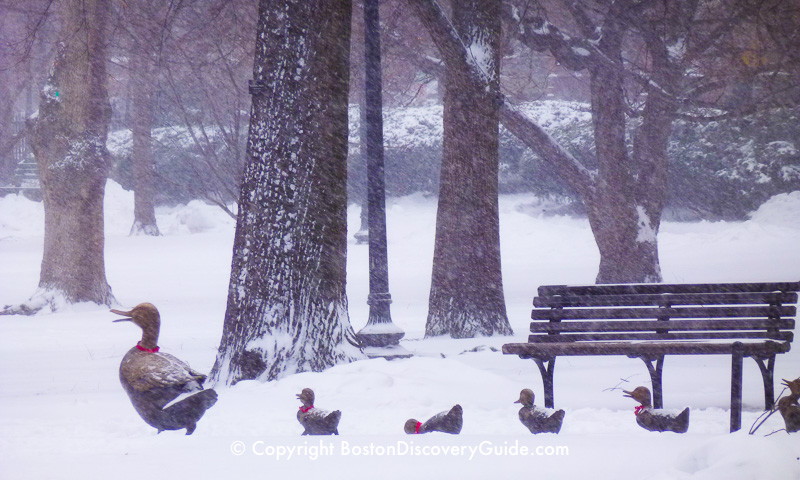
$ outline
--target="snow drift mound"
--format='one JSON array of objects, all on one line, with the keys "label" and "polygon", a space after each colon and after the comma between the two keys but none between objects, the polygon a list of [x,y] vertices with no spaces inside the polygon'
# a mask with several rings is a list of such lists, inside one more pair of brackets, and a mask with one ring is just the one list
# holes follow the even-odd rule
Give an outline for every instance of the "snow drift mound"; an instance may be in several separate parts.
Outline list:
[{"label": "snow drift mound", "polygon": [[[217,206],[207,204],[198,200],[193,200],[187,204],[170,207],[156,207],[157,224],[163,235],[192,234],[219,229],[229,230],[235,225],[235,221]],[[42,202],[31,201],[22,195],[12,194],[0,198],[0,237],[29,237],[44,236],[44,211]],[[134,217],[134,193],[125,189],[113,180],[107,180],[104,201],[104,218],[106,235],[124,236],[130,233]]]},{"label": "snow drift mound", "polygon": [[44,232],[44,221],[42,203],[32,201],[21,195],[15,194],[11,194],[0,198],[0,238],[9,236],[18,237],[42,236]]},{"label": "snow drift mound", "polygon": [[761,223],[770,224],[776,224],[800,228],[800,222],[796,219],[800,218],[800,190],[788,193],[780,194],[774,196],[764,203],[755,211],[750,214],[751,220]]}]

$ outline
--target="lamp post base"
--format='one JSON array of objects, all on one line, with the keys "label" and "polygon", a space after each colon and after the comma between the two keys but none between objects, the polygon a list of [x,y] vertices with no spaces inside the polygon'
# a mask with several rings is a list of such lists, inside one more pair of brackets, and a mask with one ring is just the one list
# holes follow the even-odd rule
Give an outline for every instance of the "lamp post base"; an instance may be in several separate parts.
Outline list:
[{"label": "lamp post base", "polygon": [[403,358],[412,358],[414,354],[398,344],[399,345],[393,345],[382,347],[364,347],[363,351],[366,356],[371,359],[376,358],[384,358],[388,360]]}]

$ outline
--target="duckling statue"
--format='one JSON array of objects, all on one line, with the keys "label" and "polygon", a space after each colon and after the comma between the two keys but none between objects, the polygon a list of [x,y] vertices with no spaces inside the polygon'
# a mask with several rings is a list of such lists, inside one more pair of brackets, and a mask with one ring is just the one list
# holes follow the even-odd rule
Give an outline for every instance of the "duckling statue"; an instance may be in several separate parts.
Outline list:
[{"label": "duckling statue", "polygon": [[448,411],[444,411],[435,415],[423,423],[412,418],[406,421],[404,427],[405,434],[422,434],[436,431],[451,434],[459,434],[463,425],[463,410],[461,406],[457,404]]},{"label": "duckling statue", "polygon": [[783,384],[790,389],[790,395],[796,398],[800,397],[800,378],[793,380],[789,380],[783,379]]},{"label": "duckling statue", "polygon": [[784,420],[787,433],[792,433],[800,431],[800,406],[797,402],[797,399],[788,396],[786,397],[782,397],[778,402],[778,409]]},{"label": "duckling statue", "polygon": [[646,430],[659,432],[670,431],[677,433],[685,433],[688,429],[690,408],[686,408],[678,414],[669,413],[661,410],[652,408],[650,390],[644,386],[640,386],[631,391],[623,391],[626,397],[632,398],[640,403],[640,406],[636,407],[634,411],[637,423]]},{"label": "duckling statue", "polygon": [[521,391],[519,399],[513,403],[523,404],[518,413],[520,422],[533,434],[544,433],[559,433],[565,414],[564,409],[556,410],[541,408],[534,405],[535,396],[532,390],[526,388]]},{"label": "duckling statue", "polygon": [[186,435],[193,434],[197,423],[207,410],[217,402],[217,393],[212,389],[203,389],[202,385],[207,376],[192,369],[188,364],[169,354],[160,352],[157,344],[160,328],[160,315],[155,306],[149,303],[141,303],[129,311],[111,310],[111,312],[124,317],[114,322],[130,321],[142,329],[142,339],[125,354],[120,365],[119,375],[122,386],[137,412],[146,423],[157,429],[159,434],[165,430],[175,430],[186,429]]},{"label": "duckling statue", "polygon": [[783,384],[789,387],[791,394],[781,398],[778,402],[778,409],[784,420],[787,433],[792,433],[800,431],[800,404],[798,404],[798,398],[800,398],[800,378],[790,381],[783,379]]},{"label": "duckling statue", "polygon": [[338,424],[341,418],[341,412],[337,410],[330,412],[314,407],[315,395],[312,389],[308,388],[304,388],[300,394],[297,394],[297,398],[301,401],[302,405],[297,413],[297,418],[299,422],[304,428],[302,435],[339,435],[338,430]]}]

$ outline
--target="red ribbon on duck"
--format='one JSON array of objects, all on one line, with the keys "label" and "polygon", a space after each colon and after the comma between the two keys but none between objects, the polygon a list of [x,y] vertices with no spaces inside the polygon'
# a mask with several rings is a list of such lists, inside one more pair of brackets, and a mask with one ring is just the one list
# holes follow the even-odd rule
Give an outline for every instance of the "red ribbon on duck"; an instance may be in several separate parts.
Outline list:
[{"label": "red ribbon on duck", "polygon": [[419,434],[420,433],[419,430],[422,424],[422,422],[417,422],[416,425],[415,430],[415,434]]},{"label": "red ribbon on duck", "polygon": [[159,347],[157,346],[152,349],[150,349],[143,347],[138,343],[137,342],[136,348],[141,351],[144,351],[150,353],[155,353],[159,351]]},{"label": "red ribbon on duck", "polygon": [[314,408],[312,404],[311,406],[305,407],[302,406],[298,408],[301,412],[306,413],[313,408]]},{"label": "red ribbon on duck", "polygon": [[637,416],[646,408],[644,405],[640,405],[636,407],[635,406],[634,412]]}]

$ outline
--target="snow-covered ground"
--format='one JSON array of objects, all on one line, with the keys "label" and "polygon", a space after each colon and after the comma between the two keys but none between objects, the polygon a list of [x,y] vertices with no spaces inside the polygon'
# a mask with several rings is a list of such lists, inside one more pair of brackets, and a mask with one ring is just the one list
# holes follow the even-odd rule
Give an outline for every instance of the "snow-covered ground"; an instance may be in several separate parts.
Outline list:
[{"label": "snow-covered ground", "polygon": [[[365,360],[317,373],[303,373],[269,383],[247,382],[219,390],[219,402],[207,413],[192,436],[170,431],[158,435],[137,416],[118,382],[118,362],[141,335],[132,324],[117,324],[107,309],[85,304],[34,317],[0,317],[0,479],[62,478],[385,478],[485,479],[506,477],[620,479],[800,479],[800,434],[769,433],[782,427],[780,416],[774,415],[753,435],[746,434],[764,406],[761,378],[754,361],[745,360],[743,431],[729,434],[730,356],[667,357],[664,374],[666,408],[692,407],[688,434],[648,433],[634,424],[633,401],[622,396],[621,389],[650,384],[643,362],[622,357],[559,358],[555,378],[556,405],[568,412],[560,434],[530,435],[517,419],[519,391],[527,386],[542,396],[541,378],[533,362],[498,353],[503,343],[525,340],[533,294],[540,284],[593,283],[599,257],[586,220],[536,214],[547,207],[528,195],[501,198],[501,228],[505,294],[514,337],[423,340],[433,245],[435,199],[413,196],[388,201],[389,254],[393,320],[407,332],[404,344],[416,357],[403,361]],[[109,182],[106,203],[106,263],[108,279],[120,304],[128,308],[146,300],[158,306],[162,315],[161,347],[202,371],[211,369],[222,328],[234,224],[222,211],[199,203],[157,211],[162,237],[129,237],[133,206],[132,194]],[[800,281],[800,191],[774,198],[744,223],[665,223],[660,234],[661,260],[665,282]],[[41,205],[12,195],[0,199],[0,305],[24,301],[34,292],[38,279],[44,227]],[[339,437],[301,437],[295,396],[304,386],[316,390],[318,407],[343,411]],[[350,242],[348,284],[351,321],[357,330],[366,323],[367,247]],[[462,435],[406,436],[401,430],[406,418],[424,419],[459,402],[465,409]],[[776,378],[800,377],[800,346],[776,360]],[[358,208],[350,207],[351,233],[358,227]]]}]

